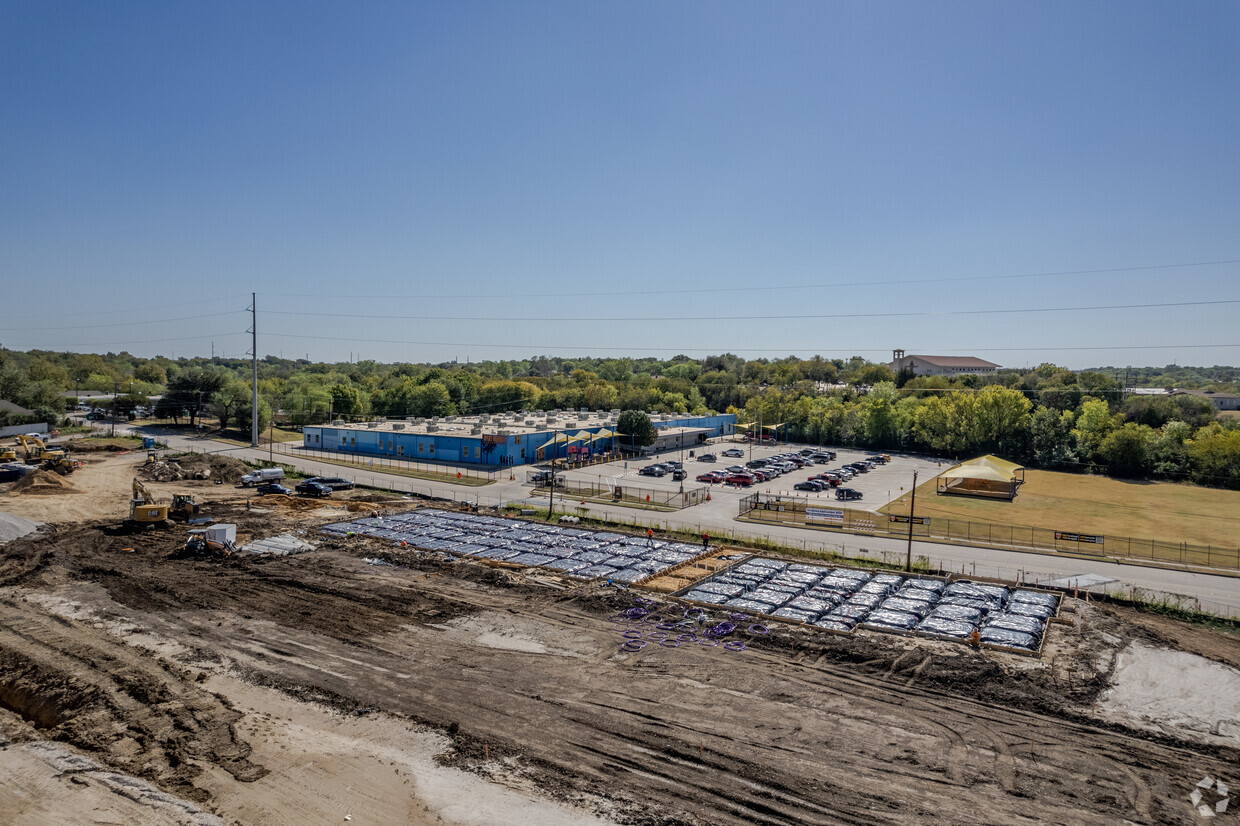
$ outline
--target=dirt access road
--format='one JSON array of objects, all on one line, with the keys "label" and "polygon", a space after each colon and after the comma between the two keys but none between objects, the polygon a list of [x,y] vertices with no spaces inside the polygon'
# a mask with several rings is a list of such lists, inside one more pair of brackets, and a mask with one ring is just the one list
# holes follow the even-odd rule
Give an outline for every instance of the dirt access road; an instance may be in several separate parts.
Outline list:
[{"label": "dirt access road", "polygon": [[[1230,679],[1240,658],[1235,637],[1070,601],[1041,661],[877,634],[847,638],[789,629],[750,639],[746,652],[688,646],[624,654],[611,616],[635,603],[636,593],[606,588],[551,589],[515,572],[311,532],[314,525],[344,516],[338,502],[322,511],[276,507],[262,513],[222,499],[211,507],[248,537],[304,530],[319,548],[291,557],[238,556],[224,561],[168,558],[183,537],[181,529],[130,536],[111,521],[56,523],[0,549],[0,822],[98,821],[158,823],[456,823],[819,824],[1196,822],[1187,794],[1203,776],[1227,778],[1240,762],[1240,714],[1234,693],[1192,719],[1140,720],[1109,703],[1110,684],[1135,645],[1194,658]],[[1219,694],[1204,684],[1187,687],[1190,696]]]}]

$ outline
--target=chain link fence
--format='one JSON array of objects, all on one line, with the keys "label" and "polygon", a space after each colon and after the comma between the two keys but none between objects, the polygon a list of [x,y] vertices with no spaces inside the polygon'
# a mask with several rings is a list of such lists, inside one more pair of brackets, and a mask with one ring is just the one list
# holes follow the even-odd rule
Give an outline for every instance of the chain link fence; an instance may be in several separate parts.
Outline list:
[{"label": "chain link fence", "polygon": [[[1240,570],[1240,549],[1165,540],[1114,536],[1096,536],[1034,527],[1001,525],[940,517],[929,518],[913,517],[919,521],[911,525],[914,538],[1026,550],[1044,550],[1223,569]],[[796,524],[838,528],[842,530],[883,536],[904,537],[909,535],[908,517],[891,517],[866,511],[851,510],[844,506],[781,495],[755,493],[740,499],[739,513],[753,519],[784,524]]]}]

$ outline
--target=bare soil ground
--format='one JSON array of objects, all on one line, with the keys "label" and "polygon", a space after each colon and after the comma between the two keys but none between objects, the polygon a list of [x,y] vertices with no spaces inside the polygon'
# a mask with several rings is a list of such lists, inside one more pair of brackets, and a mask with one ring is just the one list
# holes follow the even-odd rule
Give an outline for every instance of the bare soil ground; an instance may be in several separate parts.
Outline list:
[{"label": "bare soil ground", "polygon": [[[1167,725],[1155,731],[1098,709],[1122,654],[1140,646],[1198,652],[1229,668],[1240,664],[1240,643],[1231,636],[1156,617],[1069,601],[1041,660],[883,635],[840,637],[788,628],[754,639],[743,653],[696,646],[622,653],[610,614],[633,605],[637,594],[617,589],[545,587],[511,571],[391,548],[364,538],[328,538],[309,529],[347,514],[342,501],[305,511],[271,500],[247,511],[242,493],[215,488],[211,511],[249,537],[304,531],[318,549],[290,557],[237,556],[221,561],[170,558],[184,531],[121,532],[109,501],[99,517],[52,520],[39,532],[0,546],[0,767],[18,779],[0,794],[0,821],[36,822],[54,798],[78,820],[110,799],[107,772],[38,771],[48,740],[175,798],[142,808],[146,822],[251,823],[361,822],[726,824],[1021,823],[1189,823],[1198,819],[1186,795],[1203,776],[1228,778],[1240,761],[1240,740]],[[91,465],[74,478],[76,490],[102,490],[110,477],[126,498],[131,464],[112,477]],[[44,503],[99,498],[80,494],[59,497],[4,496],[0,511]],[[151,796],[131,795],[114,806],[139,806]]]}]

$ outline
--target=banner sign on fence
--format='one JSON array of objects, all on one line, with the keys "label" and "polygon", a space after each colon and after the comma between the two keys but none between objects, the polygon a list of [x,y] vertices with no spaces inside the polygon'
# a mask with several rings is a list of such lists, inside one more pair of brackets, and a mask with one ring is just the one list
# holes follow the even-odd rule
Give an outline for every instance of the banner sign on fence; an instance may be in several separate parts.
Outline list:
[{"label": "banner sign on fence", "polygon": [[[909,523],[911,517],[899,515],[889,515],[889,521],[892,522]],[[927,517],[912,517],[913,524],[929,525],[931,520]]]},{"label": "banner sign on fence", "polygon": [[807,521],[812,521],[816,520],[843,523],[844,519],[844,511],[840,509],[829,509],[810,507],[806,507],[806,517]]},{"label": "banner sign on fence", "polygon": [[1104,544],[1104,536],[1100,535],[1090,535],[1067,532],[1056,531],[1054,534],[1056,540],[1069,541],[1073,541],[1083,543],[1088,543],[1101,545]]}]

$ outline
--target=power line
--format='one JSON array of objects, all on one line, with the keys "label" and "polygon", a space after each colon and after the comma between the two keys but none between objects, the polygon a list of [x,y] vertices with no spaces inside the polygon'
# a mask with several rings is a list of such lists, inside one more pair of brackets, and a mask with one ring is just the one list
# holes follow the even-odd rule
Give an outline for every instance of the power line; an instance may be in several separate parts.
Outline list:
[{"label": "power line", "polygon": [[[326,336],[315,334],[266,333],[270,337],[314,340],[404,345],[533,350],[553,351],[558,350],[620,351],[622,346],[600,346],[557,343],[553,344],[487,344],[474,341],[433,341]],[[947,352],[1001,351],[1022,352],[1067,351],[1110,351],[1184,349],[1238,348],[1240,344],[1195,344],[1191,345],[1128,345],[1072,347],[1012,347],[1002,348],[984,347],[973,350],[957,348],[939,348]],[[690,352],[721,353],[729,352],[736,347],[732,344],[719,347],[644,347],[631,348],[655,352],[686,353]],[[737,348],[747,352],[762,352],[792,354],[797,350],[806,351],[821,350],[820,344],[808,347],[755,348],[751,347]],[[849,353],[890,353],[890,348],[846,348]]]},{"label": "power line", "polygon": [[61,327],[53,327],[45,326],[17,328],[0,327],[0,331],[7,332],[20,332],[43,331],[53,332],[61,330],[72,330],[135,326],[204,319],[237,314],[244,311],[237,310],[206,314],[178,317],[100,324],[73,325]]},{"label": "power line", "polygon": [[699,315],[689,316],[631,316],[585,317],[568,315],[541,317],[528,316],[504,317],[425,315],[381,315],[373,314],[284,311],[266,311],[270,314],[303,317],[349,318],[408,321],[496,322],[515,321],[526,322],[589,323],[618,322],[749,321],[819,320],[859,318],[935,317],[1051,313],[1227,305],[1240,304],[1240,299],[1181,302],[1167,302],[1115,305],[974,310],[956,310],[856,313],[711,316],[708,320]]},{"label": "power line", "polygon": [[[168,309],[234,300],[245,298],[241,295],[223,296],[213,298],[162,305],[134,307],[112,310],[94,310],[77,313],[68,313],[57,311],[57,317],[70,317],[111,315],[125,313],[147,313],[152,310]],[[1,321],[9,318],[27,320],[29,315],[23,316],[0,317]]]},{"label": "power line", "polygon": [[[1222,259],[1224,260],[1048,272],[947,277],[916,279],[892,279],[880,281],[859,281],[852,279],[844,281],[791,285],[774,285],[731,287],[698,287],[679,289],[657,290],[641,289],[641,295],[765,292],[784,290],[873,287],[904,285],[1028,279],[1051,277],[1066,277],[1213,266],[1240,263],[1240,259]],[[490,292],[485,293],[396,295],[384,296],[389,299],[497,299],[565,297],[632,296],[633,290],[603,291],[595,290],[572,292],[558,290],[553,292],[536,293],[526,292],[505,294]],[[340,299],[338,294],[265,293],[264,296],[279,297],[321,298]]]}]

